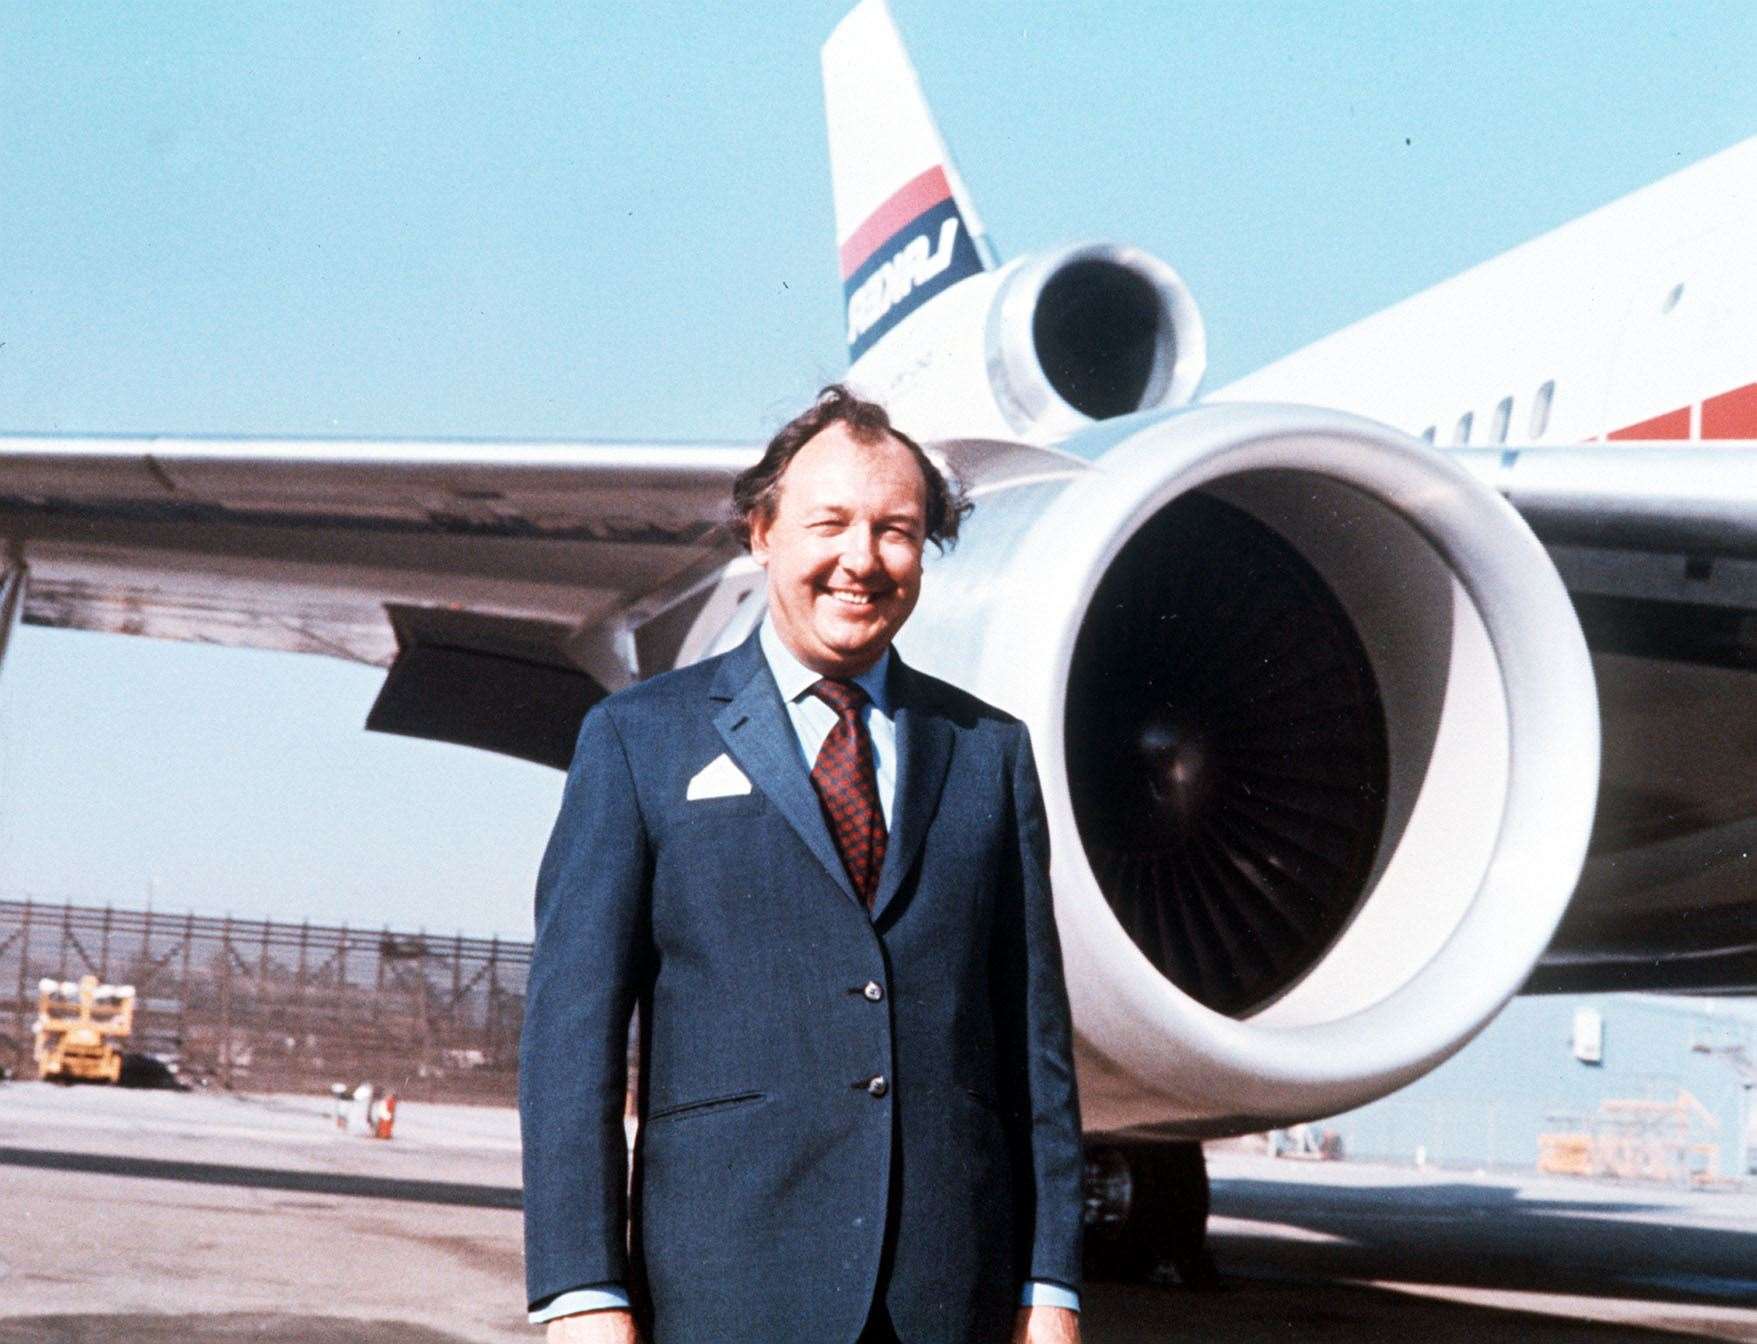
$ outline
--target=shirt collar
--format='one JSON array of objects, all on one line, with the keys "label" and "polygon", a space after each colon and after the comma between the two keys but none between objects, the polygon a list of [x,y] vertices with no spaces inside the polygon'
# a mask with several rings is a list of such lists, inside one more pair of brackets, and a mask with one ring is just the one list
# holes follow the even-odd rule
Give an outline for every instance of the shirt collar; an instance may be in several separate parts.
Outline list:
[{"label": "shirt collar", "polygon": [[[772,615],[765,615],[760,631],[760,645],[783,700],[790,703],[798,701],[823,675],[801,663],[793,654],[774,627]],[[864,690],[877,711],[889,716],[889,702],[887,682],[892,653],[888,647],[872,667],[852,680]]]}]

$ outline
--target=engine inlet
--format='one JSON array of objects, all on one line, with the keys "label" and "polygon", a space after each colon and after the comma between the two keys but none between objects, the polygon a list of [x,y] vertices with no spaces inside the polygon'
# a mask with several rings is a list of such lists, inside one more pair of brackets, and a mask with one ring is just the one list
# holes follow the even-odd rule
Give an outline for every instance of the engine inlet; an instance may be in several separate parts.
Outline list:
[{"label": "engine inlet", "polygon": [[1070,792],[1081,839],[1102,894],[1137,947],[1180,991],[1217,1012],[1242,1017],[1267,1005],[1298,981],[1345,929],[1365,894],[1386,817],[1388,760],[1385,712],[1366,651],[1340,603],[1310,564],[1275,533],[1239,508],[1194,491],[1157,512],[1124,546],[1095,593],[1079,632],[1070,673],[1066,734]]},{"label": "engine inlet", "polygon": [[1039,362],[1051,386],[1072,407],[1095,421],[1128,414],[1157,401],[1177,357],[1177,334],[1157,288],[1144,273],[1106,259],[1090,259],[1063,267],[1044,284],[1033,319],[1033,337]]}]

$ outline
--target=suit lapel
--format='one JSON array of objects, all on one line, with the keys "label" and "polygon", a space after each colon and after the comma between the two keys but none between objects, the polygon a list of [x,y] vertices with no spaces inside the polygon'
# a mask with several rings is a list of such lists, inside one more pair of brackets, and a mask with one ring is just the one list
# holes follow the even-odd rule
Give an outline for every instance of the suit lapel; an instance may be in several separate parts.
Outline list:
[{"label": "suit lapel", "polygon": [[915,674],[900,659],[893,648],[889,683],[898,755],[892,824],[871,916],[876,922],[896,895],[924,841],[935,815],[952,754],[954,731],[950,721],[935,711],[927,696],[923,695]]},{"label": "suit lapel", "polygon": [[710,692],[712,699],[725,702],[713,722],[732,757],[781,813],[851,901],[860,904],[823,817],[821,806],[800,755],[797,737],[758,642],[755,633],[721,663]]}]

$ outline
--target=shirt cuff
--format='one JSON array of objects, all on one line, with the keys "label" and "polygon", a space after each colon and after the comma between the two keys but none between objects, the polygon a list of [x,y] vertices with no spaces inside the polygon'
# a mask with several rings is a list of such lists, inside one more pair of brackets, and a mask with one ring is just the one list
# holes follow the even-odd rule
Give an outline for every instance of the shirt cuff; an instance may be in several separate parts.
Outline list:
[{"label": "shirt cuff", "polygon": [[1080,1298],[1077,1292],[1061,1285],[1042,1281],[1028,1281],[1023,1288],[1020,1299],[1020,1306],[1060,1307],[1076,1312],[1080,1311]]},{"label": "shirt cuff", "polygon": [[529,1312],[529,1324],[542,1324],[562,1316],[608,1309],[630,1309],[630,1300],[626,1291],[617,1283],[603,1283],[566,1291],[547,1300]]}]

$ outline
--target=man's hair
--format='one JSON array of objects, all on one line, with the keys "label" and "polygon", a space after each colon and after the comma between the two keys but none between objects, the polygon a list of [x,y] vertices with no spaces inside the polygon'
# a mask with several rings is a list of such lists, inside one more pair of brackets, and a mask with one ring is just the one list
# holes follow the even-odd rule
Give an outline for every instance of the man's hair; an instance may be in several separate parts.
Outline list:
[{"label": "man's hair", "polygon": [[814,437],[832,424],[841,423],[856,442],[874,446],[889,438],[905,446],[921,470],[925,486],[925,539],[943,552],[955,543],[960,525],[973,507],[956,481],[949,481],[919,444],[892,424],[887,410],[878,403],[861,398],[841,384],[830,384],[820,391],[812,405],[781,428],[770,441],[760,461],[738,475],[733,486],[733,530],[748,550],[753,520],[772,521],[777,508],[782,477],[793,458]]}]

